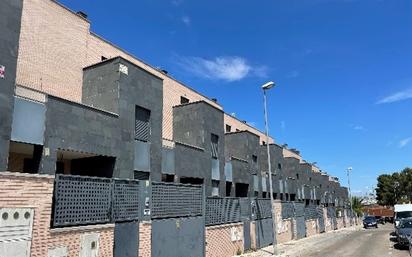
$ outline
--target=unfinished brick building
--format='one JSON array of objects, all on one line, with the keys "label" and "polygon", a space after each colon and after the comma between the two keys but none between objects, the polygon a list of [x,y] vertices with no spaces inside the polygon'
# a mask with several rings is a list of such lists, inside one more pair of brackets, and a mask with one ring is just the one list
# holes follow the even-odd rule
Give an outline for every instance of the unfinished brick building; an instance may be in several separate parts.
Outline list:
[{"label": "unfinished brick building", "polygon": [[[164,238],[163,230],[175,234],[188,226],[198,228],[186,231],[193,238],[199,238],[195,245],[184,237],[176,237],[190,249],[211,256],[218,256],[213,249],[222,249],[228,255],[243,249],[261,247],[274,242],[270,232],[271,216],[258,206],[268,206],[269,190],[266,144],[270,144],[273,171],[277,174],[273,179],[274,192],[279,214],[279,234],[290,233],[282,238],[300,238],[307,230],[288,222],[287,218],[304,218],[302,206],[309,208],[347,208],[348,192],[338,181],[302,159],[298,151],[277,145],[271,137],[267,143],[264,133],[225,112],[219,103],[202,95],[164,72],[142,61],[90,31],[90,22],[85,14],[71,11],[54,0],[5,0],[4,7],[0,11],[6,30],[0,37],[0,67],[3,71],[0,80],[0,172],[1,194],[0,213],[28,213],[26,221],[32,235],[24,243],[32,256],[79,256],[85,243],[91,243],[91,251],[99,252],[99,256],[124,256],[120,249],[144,256],[167,256],[170,245],[158,245]],[[79,205],[89,209],[94,200],[103,209],[101,215],[89,216],[99,210],[69,218],[62,212],[74,209]],[[224,218],[208,217],[218,212],[215,206],[234,206]],[[64,188],[76,182],[78,192],[68,197]],[[161,194],[169,191],[183,202],[170,205],[171,198]],[[124,236],[135,236],[135,242],[125,244]],[[96,188],[90,196],[84,191],[85,185]],[[240,211],[243,199],[247,199],[247,212]],[[221,242],[215,238],[225,238],[223,247],[211,247]],[[176,252],[174,256],[193,256],[187,252]],[[329,224],[330,228],[339,228],[336,222]],[[306,216],[317,219],[316,213]],[[330,210],[328,218],[335,218]]]}]

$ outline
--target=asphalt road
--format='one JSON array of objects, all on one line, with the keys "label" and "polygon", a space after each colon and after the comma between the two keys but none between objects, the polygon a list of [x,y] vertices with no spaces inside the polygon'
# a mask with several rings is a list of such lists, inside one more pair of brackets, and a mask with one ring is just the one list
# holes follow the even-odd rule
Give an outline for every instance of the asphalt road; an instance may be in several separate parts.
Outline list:
[{"label": "asphalt road", "polygon": [[[394,231],[393,224],[388,224],[384,225],[379,225],[379,229],[348,228],[330,232],[303,239],[282,244],[278,246],[279,257],[410,257],[408,249],[399,249],[399,248],[390,233]],[[267,247],[256,252],[243,254],[242,257],[272,257],[273,247]]]},{"label": "asphalt road", "polygon": [[283,252],[282,256],[311,257],[409,257],[409,253],[408,249],[399,249],[396,243],[392,241],[390,235],[393,230],[393,224],[385,224],[387,225],[382,225],[377,229],[362,229],[338,231],[324,234],[318,237],[308,238],[307,241],[302,240],[300,245],[298,240],[291,245],[286,244],[283,248]]}]

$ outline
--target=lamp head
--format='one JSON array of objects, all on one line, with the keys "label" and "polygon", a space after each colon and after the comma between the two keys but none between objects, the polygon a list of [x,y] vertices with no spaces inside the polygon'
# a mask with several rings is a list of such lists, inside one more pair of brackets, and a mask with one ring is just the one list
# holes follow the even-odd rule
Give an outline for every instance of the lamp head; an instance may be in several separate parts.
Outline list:
[{"label": "lamp head", "polygon": [[268,90],[275,86],[275,83],[272,81],[270,81],[268,82],[263,85],[262,84],[262,89],[264,90]]},{"label": "lamp head", "polygon": [[348,171],[352,171],[353,168],[352,167],[348,167],[347,169]]}]

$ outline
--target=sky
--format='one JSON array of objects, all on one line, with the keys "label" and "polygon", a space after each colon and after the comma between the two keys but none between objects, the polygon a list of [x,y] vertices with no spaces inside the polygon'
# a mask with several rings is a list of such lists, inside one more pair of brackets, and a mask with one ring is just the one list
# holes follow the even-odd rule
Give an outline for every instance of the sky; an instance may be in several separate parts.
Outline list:
[{"label": "sky", "polygon": [[111,1],[60,0],[63,4],[76,11],[81,10],[88,14],[92,31],[154,66],[167,70],[169,74],[207,96],[218,99],[227,113],[231,113],[262,130],[264,126],[261,84],[271,80],[276,81],[276,87],[268,91],[269,120],[270,132],[278,144],[287,143],[290,148],[297,148],[307,162],[316,162],[319,167],[330,174],[339,177],[342,185],[347,186],[346,167],[354,167],[351,176],[352,192],[361,196],[376,186],[376,177],[380,174],[398,171],[412,164],[412,0],[265,0],[257,1],[235,0],[206,1],[190,0],[133,0]]}]

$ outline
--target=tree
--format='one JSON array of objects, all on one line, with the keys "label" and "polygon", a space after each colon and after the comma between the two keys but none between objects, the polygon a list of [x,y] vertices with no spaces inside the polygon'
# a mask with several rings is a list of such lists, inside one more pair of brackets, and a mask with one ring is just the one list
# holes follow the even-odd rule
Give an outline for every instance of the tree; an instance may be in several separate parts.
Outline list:
[{"label": "tree", "polygon": [[352,204],[352,209],[354,213],[356,213],[357,216],[362,216],[363,212],[363,210],[362,212],[363,206],[362,199],[360,197],[354,196],[353,196],[351,200]]},{"label": "tree", "polygon": [[392,206],[398,203],[412,202],[412,168],[405,168],[404,170],[398,173],[380,175],[378,178],[378,182],[376,190],[377,198],[379,205],[388,205]]}]

